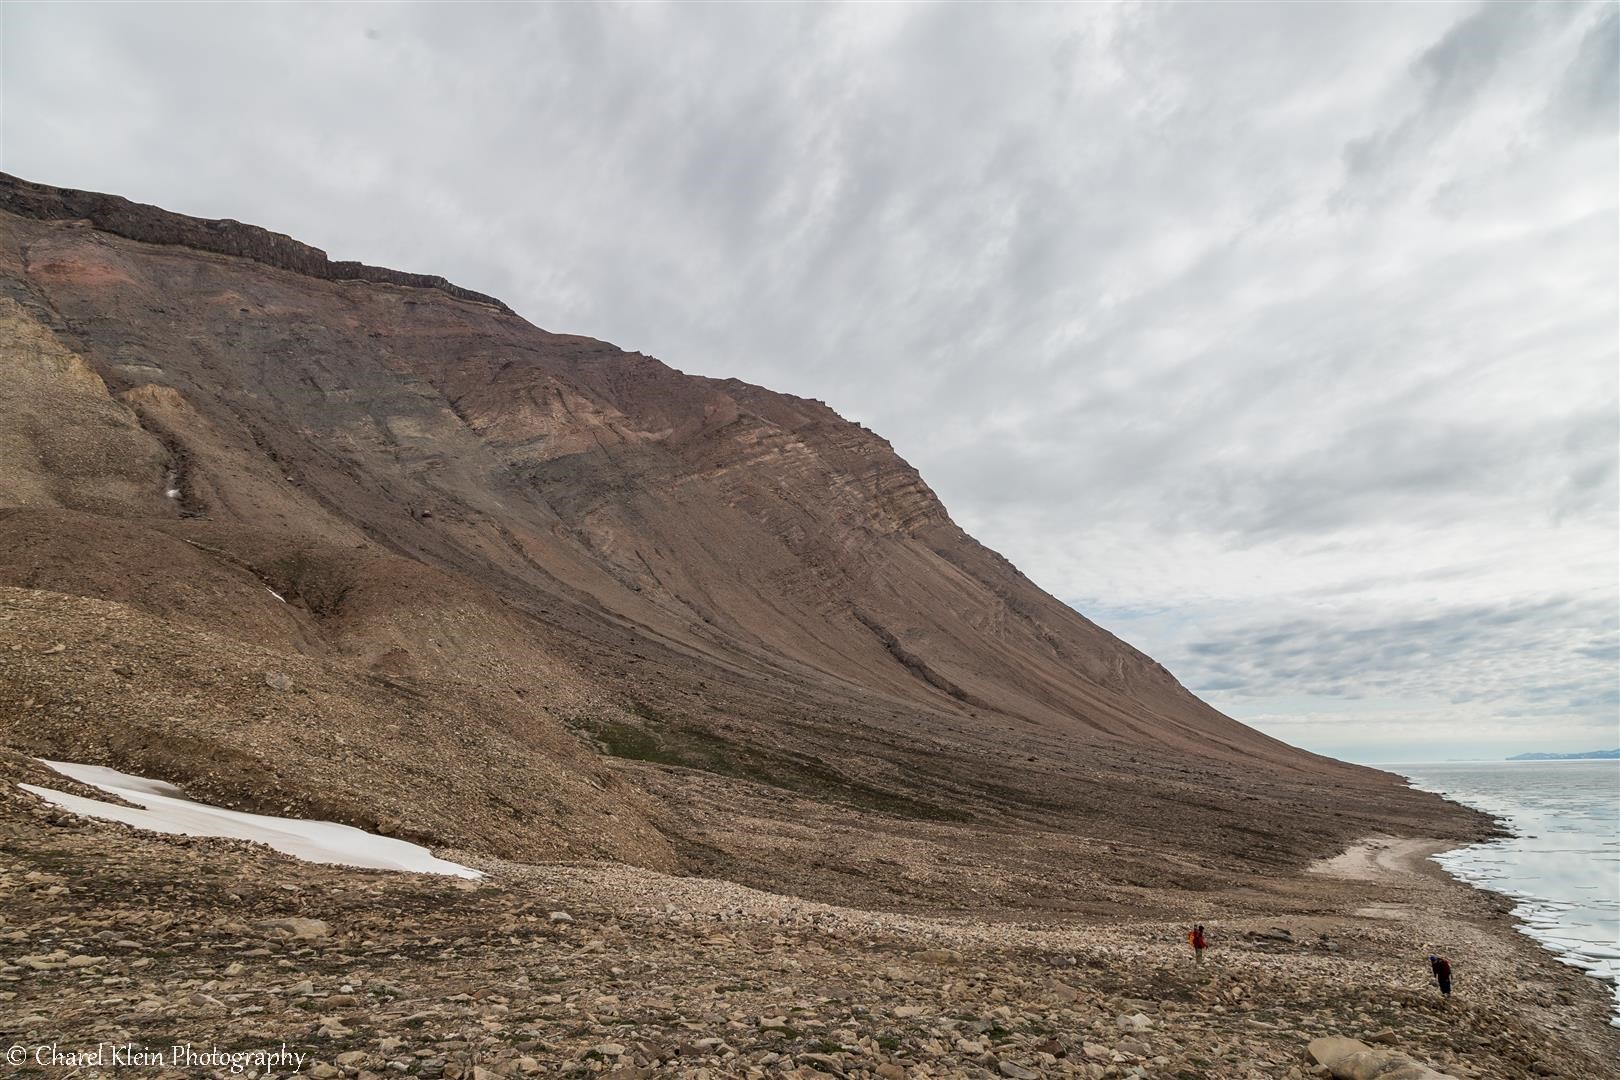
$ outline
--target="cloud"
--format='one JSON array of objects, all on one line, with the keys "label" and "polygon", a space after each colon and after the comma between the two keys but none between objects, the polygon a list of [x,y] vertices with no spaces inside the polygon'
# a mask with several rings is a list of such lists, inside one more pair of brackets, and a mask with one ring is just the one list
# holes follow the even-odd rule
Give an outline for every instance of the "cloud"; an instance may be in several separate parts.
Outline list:
[{"label": "cloud", "polygon": [[[1601,642],[1616,595],[1617,293],[1616,13],[1612,4],[888,6],[498,5],[11,5],[6,6],[4,168],[46,182],[113,191],[187,212],[255,221],[354,259],[432,273],[501,297],[542,327],[600,336],[683,368],[820,398],[893,440],[972,533],[1241,716],[1281,715],[1268,701],[1313,716],[1419,715],[1440,734],[1500,723],[1534,741],[1585,732],[1616,678]],[[1447,708],[1380,706],[1367,693],[1429,694]]]},{"label": "cloud", "polygon": [[1553,123],[1563,122],[1572,130],[1610,137],[1620,124],[1620,10],[1612,5],[1602,5],[1599,15],[1585,32],[1578,50],[1568,65],[1563,81],[1549,103]]},{"label": "cloud", "polygon": [[1477,701],[1532,701],[1573,715],[1598,710],[1595,718],[1612,713],[1613,704],[1597,691],[1614,671],[1613,637],[1619,627],[1614,609],[1603,597],[1564,597],[1524,603],[1451,608],[1379,618],[1375,613],[1299,616],[1283,621],[1240,622],[1221,627],[1222,637],[1188,641],[1186,675],[1205,685],[1223,684],[1235,698],[1270,699],[1289,696],[1461,703]]},{"label": "cloud", "polygon": [[[1446,31],[1439,40],[1419,54],[1409,68],[1417,99],[1402,119],[1345,143],[1345,165],[1352,179],[1365,179],[1414,159],[1433,158],[1451,140],[1468,136],[1470,128],[1488,119],[1496,128],[1522,104],[1527,87],[1542,92],[1550,74],[1557,70],[1549,61],[1567,59],[1570,49],[1566,31],[1582,15],[1582,5],[1570,3],[1528,4],[1484,2]],[[1602,25],[1607,19],[1601,16],[1579,49],[1564,92],[1577,111],[1593,104],[1593,93],[1602,93],[1604,59],[1598,55],[1607,37]],[[1492,94],[1521,99],[1517,102],[1490,101]],[[1612,49],[1607,58],[1610,65],[1615,61]]]}]

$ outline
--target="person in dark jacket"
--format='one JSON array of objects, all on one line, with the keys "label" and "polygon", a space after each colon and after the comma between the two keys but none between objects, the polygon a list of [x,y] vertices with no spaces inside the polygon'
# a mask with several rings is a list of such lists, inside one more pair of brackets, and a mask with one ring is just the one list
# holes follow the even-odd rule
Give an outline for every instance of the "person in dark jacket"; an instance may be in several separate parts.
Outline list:
[{"label": "person in dark jacket", "polygon": [[1431,970],[1437,982],[1443,997],[1449,997],[1451,990],[1451,967],[1448,960],[1442,956],[1432,955],[1428,957]]}]

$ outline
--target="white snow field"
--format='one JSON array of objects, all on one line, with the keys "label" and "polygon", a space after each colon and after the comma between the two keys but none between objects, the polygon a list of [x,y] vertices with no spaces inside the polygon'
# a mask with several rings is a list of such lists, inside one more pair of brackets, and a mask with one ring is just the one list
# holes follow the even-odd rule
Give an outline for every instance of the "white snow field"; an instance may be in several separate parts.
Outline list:
[{"label": "white snow field", "polygon": [[135,776],[105,767],[38,759],[60,774],[117,796],[144,809],[118,805],[29,784],[17,786],[77,815],[120,822],[159,833],[240,839],[262,843],[288,855],[310,862],[471,878],[483,877],[478,871],[436,857],[424,847],[401,840],[384,837],[338,823],[250,814],[211,806],[188,799],[180,789],[168,783]]}]

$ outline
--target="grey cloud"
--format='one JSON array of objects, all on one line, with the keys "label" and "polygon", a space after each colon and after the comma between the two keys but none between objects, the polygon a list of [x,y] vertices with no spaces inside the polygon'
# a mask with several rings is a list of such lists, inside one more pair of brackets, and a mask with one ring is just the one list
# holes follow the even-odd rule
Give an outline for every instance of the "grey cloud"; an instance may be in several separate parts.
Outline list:
[{"label": "grey cloud", "polygon": [[1613,650],[1594,650],[1579,642],[1580,627],[1617,625],[1616,612],[1606,601],[1577,597],[1559,597],[1532,603],[1451,608],[1426,614],[1392,617],[1367,610],[1325,617],[1295,617],[1279,624],[1255,622],[1225,626],[1221,639],[1188,641],[1180,674],[1193,687],[1251,698],[1324,697],[1368,698],[1388,696],[1456,704],[1485,701],[1499,705],[1503,714],[1528,706],[1539,715],[1549,711],[1598,720],[1612,712],[1615,668]]},{"label": "grey cloud", "polygon": [[1420,101],[1401,122],[1345,144],[1345,164],[1352,176],[1375,173],[1434,139],[1444,137],[1491,81],[1510,54],[1526,47],[1527,42],[1557,19],[1568,17],[1576,5],[1561,3],[1540,4],[1486,1],[1418,56],[1410,71],[1421,87]]},{"label": "grey cloud", "polygon": [[1425,84],[1424,108],[1432,112],[1449,112],[1464,109],[1497,69],[1503,55],[1516,39],[1520,39],[1538,17],[1538,5],[1522,3],[1483,3],[1468,17],[1459,22],[1436,43],[1424,51],[1412,67]]},{"label": "grey cloud", "polygon": [[1620,660],[1620,640],[1612,640],[1596,642],[1586,645],[1576,647],[1575,652],[1583,656],[1596,660],[1604,661],[1613,664]]},{"label": "grey cloud", "polygon": [[1620,9],[1611,4],[1600,5],[1598,17],[1586,32],[1561,84],[1549,104],[1553,122],[1562,122],[1576,129],[1604,135],[1612,134],[1620,124]]}]

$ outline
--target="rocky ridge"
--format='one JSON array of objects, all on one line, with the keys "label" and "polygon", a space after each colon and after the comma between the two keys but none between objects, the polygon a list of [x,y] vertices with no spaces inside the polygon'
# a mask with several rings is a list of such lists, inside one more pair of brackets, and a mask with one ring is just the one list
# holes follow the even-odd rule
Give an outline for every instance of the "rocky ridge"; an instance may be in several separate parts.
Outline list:
[{"label": "rocky ridge", "polygon": [[0,204],[6,211],[46,221],[89,221],[100,230],[139,241],[246,258],[270,266],[326,280],[371,282],[437,290],[458,299],[487,304],[507,313],[510,309],[498,299],[454,285],[440,276],[407,273],[350,261],[331,261],[323,251],[279,233],[229,219],[215,220],[194,218],[108,194],[35,184],[0,172]]}]

